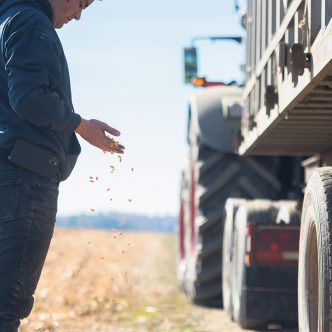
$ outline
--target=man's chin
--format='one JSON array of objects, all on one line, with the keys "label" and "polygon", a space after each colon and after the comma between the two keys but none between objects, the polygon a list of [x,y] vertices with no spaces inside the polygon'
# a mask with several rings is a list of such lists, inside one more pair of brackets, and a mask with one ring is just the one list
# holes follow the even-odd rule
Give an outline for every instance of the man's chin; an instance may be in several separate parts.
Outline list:
[{"label": "man's chin", "polygon": [[61,29],[63,27],[64,23],[65,22],[53,22],[53,27],[56,29]]}]

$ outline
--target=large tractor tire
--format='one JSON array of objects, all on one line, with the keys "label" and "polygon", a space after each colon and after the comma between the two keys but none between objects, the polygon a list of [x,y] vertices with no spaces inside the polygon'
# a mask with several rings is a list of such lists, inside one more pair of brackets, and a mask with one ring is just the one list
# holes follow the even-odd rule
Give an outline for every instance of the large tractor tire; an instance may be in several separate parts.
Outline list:
[{"label": "large tractor tire", "polygon": [[332,329],[332,290],[331,285],[332,257],[332,167],[324,167],[316,170],[312,176],[307,186],[303,205],[300,236],[299,261],[298,285],[299,329],[302,332],[330,332]]},{"label": "large tractor tire", "polygon": [[182,189],[185,205],[182,210],[186,214],[183,218],[184,230],[181,234],[185,248],[178,254],[182,256],[181,263],[185,264],[180,282],[189,298],[192,302],[208,306],[222,306],[222,245],[224,222],[224,206],[227,199],[231,197],[249,199],[261,198],[276,199],[280,193],[282,186],[278,179],[278,173],[280,165],[280,157],[240,157],[235,153],[239,137],[241,108],[239,103],[241,99],[242,91],[239,87],[219,87],[207,89],[191,98],[189,107],[188,136],[189,150],[188,165],[185,171],[187,181],[186,190]]},{"label": "large tractor tire", "polygon": [[189,229],[185,230],[190,234],[190,248],[187,252],[190,256],[187,268],[187,283],[186,287],[187,293],[192,302],[208,306],[222,306],[222,244],[224,224],[224,204],[229,197],[250,199],[263,198],[276,199],[280,186],[276,176],[272,173],[277,167],[275,158],[253,158],[241,157],[231,154],[221,153],[200,143],[198,147],[197,160],[193,162],[190,174],[190,216]]}]

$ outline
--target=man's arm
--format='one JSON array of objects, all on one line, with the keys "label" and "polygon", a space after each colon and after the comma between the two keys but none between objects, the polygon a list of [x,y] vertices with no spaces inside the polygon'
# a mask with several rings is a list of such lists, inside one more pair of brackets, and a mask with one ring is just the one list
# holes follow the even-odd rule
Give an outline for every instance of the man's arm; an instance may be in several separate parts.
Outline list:
[{"label": "man's arm", "polygon": [[55,42],[49,36],[48,31],[44,32],[42,24],[39,17],[32,17],[33,11],[27,11],[29,12],[18,16],[17,22],[13,19],[6,29],[4,40],[4,50],[3,54],[5,63],[5,67],[8,77],[8,95],[10,104],[13,110],[17,113],[19,117],[39,127],[46,127],[53,130],[71,132],[75,130],[80,122],[80,116],[74,113],[70,100],[70,90],[67,96],[60,95],[55,89],[66,73],[66,69],[63,65],[62,60],[59,56]]}]

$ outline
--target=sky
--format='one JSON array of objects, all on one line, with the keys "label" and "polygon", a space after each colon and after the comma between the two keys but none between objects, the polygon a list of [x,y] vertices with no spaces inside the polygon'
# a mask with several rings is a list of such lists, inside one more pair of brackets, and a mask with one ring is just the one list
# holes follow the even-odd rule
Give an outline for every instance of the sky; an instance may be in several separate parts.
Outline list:
[{"label": "sky", "polygon": [[[84,11],[80,21],[71,22],[58,32],[64,48],[70,70],[74,110],[84,118],[101,120],[121,131],[121,136],[117,139],[127,148],[121,162],[116,154],[106,154],[79,138],[83,150],[70,178],[61,184],[58,208],[58,215],[85,214],[115,212],[143,214],[151,216],[178,215],[181,168],[185,166],[188,147],[186,141],[188,98],[198,90],[183,84],[183,48],[190,45],[192,38],[199,36],[234,35],[245,35],[241,27],[239,15],[234,8],[234,0],[124,0],[118,1],[106,0],[96,1]],[[213,42],[204,40],[196,43],[199,58],[199,74],[211,80],[226,81],[236,80],[240,81],[244,78],[240,68],[244,58],[243,48],[231,42]]]}]

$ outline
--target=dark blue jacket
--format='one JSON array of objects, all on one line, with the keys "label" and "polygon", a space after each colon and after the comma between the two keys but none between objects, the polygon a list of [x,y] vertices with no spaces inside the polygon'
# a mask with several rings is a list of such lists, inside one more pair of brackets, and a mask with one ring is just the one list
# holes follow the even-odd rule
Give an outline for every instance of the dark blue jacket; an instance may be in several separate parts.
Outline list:
[{"label": "dark blue jacket", "polygon": [[81,118],[78,114],[74,113],[71,96],[70,79],[66,59],[58,36],[52,24],[52,10],[47,0],[5,0],[0,2],[0,140],[0,156],[8,155],[17,139],[22,138],[47,149],[61,156],[60,179],[64,180],[69,176],[75,164],[80,151],[80,147],[74,131],[78,127]]}]

